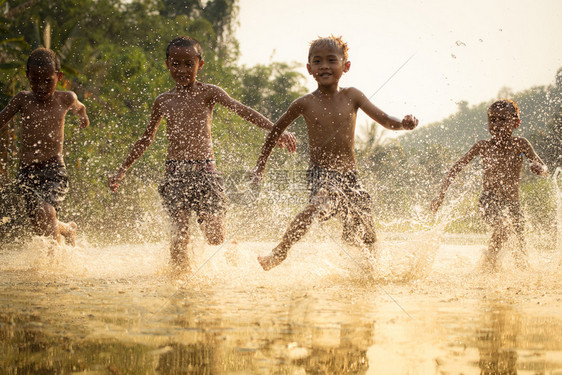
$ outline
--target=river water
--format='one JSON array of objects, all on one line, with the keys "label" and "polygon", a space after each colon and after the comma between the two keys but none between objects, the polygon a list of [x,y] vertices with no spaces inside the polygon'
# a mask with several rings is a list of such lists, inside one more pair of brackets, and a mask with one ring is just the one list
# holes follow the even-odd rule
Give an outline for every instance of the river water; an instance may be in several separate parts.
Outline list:
[{"label": "river water", "polygon": [[0,249],[0,373],[11,374],[273,374],[562,374],[562,284],[559,246],[530,250],[530,271],[514,271],[509,253],[502,259],[502,269],[493,275],[482,271],[480,260],[487,236],[441,236],[433,232],[403,234],[382,233],[375,264],[358,249],[342,246],[337,238],[307,239],[295,246],[284,263],[269,272],[261,270],[255,256],[268,253],[275,242],[227,242],[221,246],[207,246],[197,237],[192,244],[194,273],[176,276],[168,273],[168,242],[98,247],[79,239],[76,248],[62,246],[49,255],[47,242],[39,238]]}]

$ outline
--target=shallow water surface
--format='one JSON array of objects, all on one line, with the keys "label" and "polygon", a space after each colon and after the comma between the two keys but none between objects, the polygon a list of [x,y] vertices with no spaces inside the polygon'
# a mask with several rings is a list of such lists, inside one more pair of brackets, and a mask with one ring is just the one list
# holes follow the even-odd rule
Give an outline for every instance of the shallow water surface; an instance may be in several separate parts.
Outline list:
[{"label": "shallow water surface", "polygon": [[255,256],[267,253],[275,243],[252,242],[228,243],[223,246],[207,246],[197,241],[193,244],[194,274],[170,275],[167,270],[167,243],[98,247],[80,242],[76,248],[62,247],[49,256],[39,239],[23,245],[12,245],[0,250],[0,372],[8,374],[37,373],[136,374],[327,373],[348,374],[562,374],[562,282],[559,252],[543,250],[531,252],[531,271],[512,271],[509,254],[504,257],[502,270],[494,275],[480,271],[479,260],[487,238],[460,237],[441,241],[431,233],[398,237],[387,234],[380,243],[378,261],[373,265],[359,250],[342,246],[335,242],[303,242],[294,247],[285,263],[268,272],[261,270]]}]

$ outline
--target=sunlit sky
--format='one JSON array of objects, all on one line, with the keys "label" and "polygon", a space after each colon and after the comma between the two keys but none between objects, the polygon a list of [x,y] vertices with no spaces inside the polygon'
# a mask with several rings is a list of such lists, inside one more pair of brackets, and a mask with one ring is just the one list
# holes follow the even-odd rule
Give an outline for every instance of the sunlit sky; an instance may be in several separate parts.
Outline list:
[{"label": "sunlit sky", "polygon": [[[249,65],[274,61],[299,62],[299,70],[307,76],[307,88],[311,91],[316,88],[315,82],[307,73],[305,67],[309,43],[318,36],[341,35],[350,47],[351,70],[341,78],[340,87],[355,86],[369,96],[375,104],[389,114],[400,117],[408,113],[416,115],[422,123],[437,121],[455,112],[459,101],[466,100],[472,105],[496,98],[500,89],[507,87],[517,91],[540,85],[553,84],[557,70],[562,66],[562,0],[336,0],[239,0],[239,25],[236,35],[240,43],[242,64]],[[372,122],[365,115],[358,119],[360,126]],[[411,57],[410,61],[396,72]],[[394,77],[380,88],[395,73]]]}]

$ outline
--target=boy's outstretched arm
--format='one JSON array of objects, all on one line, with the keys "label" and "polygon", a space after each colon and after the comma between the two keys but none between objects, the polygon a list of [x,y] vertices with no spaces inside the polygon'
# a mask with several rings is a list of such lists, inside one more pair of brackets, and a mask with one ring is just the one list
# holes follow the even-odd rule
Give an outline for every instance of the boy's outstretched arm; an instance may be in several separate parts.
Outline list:
[{"label": "boy's outstretched arm", "polygon": [[375,121],[387,129],[396,130],[413,130],[418,124],[418,119],[411,115],[407,115],[401,120],[395,117],[390,116],[376,106],[360,91],[357,89],[353,88],[351,89],[352,96],[359,108]]},{"label": "boy's outstretched arm", "polygon": [[154,139],[158,128],[163,117],[163,114],[160,107],[161,105],[158,97],[153,104],[151,119],[144,133],[133,146],[130,152],[122,164],[114,174],[108,177],[108,186],[112,191],[116,191],[119,185],[119,183],[124,177],[127,171],[131,166],[147,149]]},{"label": "boy's outstretched arm", "polygon": [[20,92],[13,97],[8,103],[6,107],[0,112],[0,129],[7,125],[14,116],[21,110],[22,106],[22,102],[24,94]]},{"label": "boy's outstretched arm", "polygon": [[[245,120],[254,124],[259,127],[268,131],[271,131],[273,127],[273,123],[260,113],[236,100],[231,97],[222,89],[214,85],[215,91],[214,95],[217,102],[232,111]],[[285,132],[280,135],[278,144],[281,147],[285,146],[289,152],[296,152],[296,139],[293,133]]]},{"label": "boy's outstretched arm", "polygon": [[544,162],[540,158],[533,148],[529,141],[525,138],[520,137],[518,140],[521,149],[524,155],[529,159],[530,163],[530,170],[535,174],[542,176],[548,176],[549,174],[548,168]]},{"label": "boy's outstretched arm", "polygon": [[302,114],[303,107],[298,99],[292,103],[287,110],[279,119],[275,124],[267,136],[265,140],[251,177],[254,183],[260,183],[265,173],[265,167],[268,159],[279,138],[286,128]]},{"label": "boy's outstretched arm", "polygon": [[485,141],[479,141],[463,156],[451,167],[446,178],[443,182],[437,197],[433,199],[430,206],[433,213],[436,213],[440,206],[441,206],[445,196],[446,191],[458,174],[469,163],[478,155],[479,155]]},{"label": "boy's outstretched arm", "polygon": [[71,92],[72,96],[72,103],[70,107],[70,110],[79,117],[80,121],[80,128],[84,129],[85,128],[89,126],[90,122],[86,112],[86,108],[83,103],[80,102],[74,92]]}]

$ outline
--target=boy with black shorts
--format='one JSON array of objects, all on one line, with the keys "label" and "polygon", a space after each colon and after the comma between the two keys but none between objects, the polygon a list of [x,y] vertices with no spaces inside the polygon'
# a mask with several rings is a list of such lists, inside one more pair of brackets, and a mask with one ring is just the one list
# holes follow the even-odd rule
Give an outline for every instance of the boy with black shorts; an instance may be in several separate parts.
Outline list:
[{"label": "boy with black shorts", "polygon": [[548,169],[536,153],[528,140],[522,137],[516,137],[511,134],[521,123],[518,104],[506,98],[495,102],[488,108],[488,127],[492,138],[479,141],[471,147],[469,151],[453,165],[442,185],[439,194],[431,203],[432,210],[436,212],[442,203],[447,189],[457,175],[470,161],[479,156],[482,160],[483,172],[483,191],[479,199],[479,205],[484,221],[494,229],[489,242],[487,257],[487,265],[492,272],[497,269],[498,254],[509,236],[508,229],[512,227],[518,241],[518,248],[515,257],[516,265],[520,268],[528,268],[527,253],[525,248],[524,227],[523,215],[520,208],[519,189],[524,156],[530,160],[530,170],[537,175],[548,176]]},{"label": "boy with black shorts", "polygon": [[[165,178],[158,189],[172,220],[171,260],[173,265],[181,269],[188,269],[187,246],[189,239],[189,221],[191,213],[195,212],[208,243],[214,246],[223,243],[225,238],[224,220],[226,207],[222,175],[218,172],[215,160],[211,134],[213,111],[216,104],[220,104],[246,120],[266,130],[270,130],[273,124],[261,114],[230,97],[222,88],[196,80],[198,72],[203,68],[204,63],[201,44],[191,37],[177,37],[170,42],[166,50],[166,65],[176,84],[174,88],[160,95],[155,99],[149,124],[141,138],[136,142],[120,168],[108,180],[109,188],[115,191],[131,165],[143,154],[154,139],[162,118],[166,118],[168,147]],[[293,133],[284,133],[279,144],[287,147],[288,151],[294,152],[296,148],[296,141]]]},{"label": "boy with black shorts", "polygon": [[63,223],[57,219],[57,212],[68,191],[68,177],[63,158],[64,128],[64,117],[69,110],[79,116],[81,129],[87,127],[89,123],[85,107],[78,99],[74,92],[56,90],[57,83],[62,79],[60,60],[53,51],[45,48],[38,48],[32,52],[28,59],[26,74],[32,91],[22,91],[15,95],[0,113],[0,129],[6,125],[17,113],[21,113],[22,122],[20,160],[20,165],[16,180],[16,189],[25,199],[28,214],[32,220],[35,234],[49,236],[61,244],[61,234],[69,244],[75,245],[76,227],[75,222]]}]

